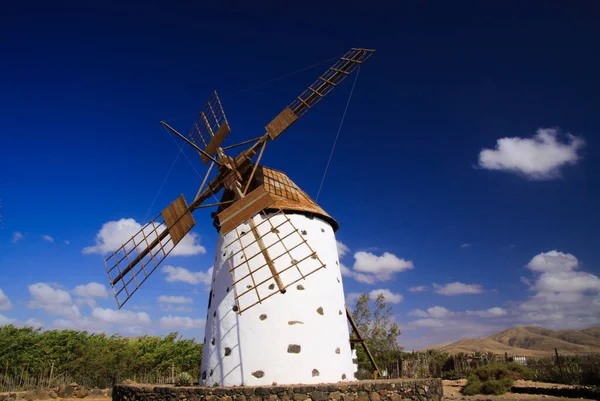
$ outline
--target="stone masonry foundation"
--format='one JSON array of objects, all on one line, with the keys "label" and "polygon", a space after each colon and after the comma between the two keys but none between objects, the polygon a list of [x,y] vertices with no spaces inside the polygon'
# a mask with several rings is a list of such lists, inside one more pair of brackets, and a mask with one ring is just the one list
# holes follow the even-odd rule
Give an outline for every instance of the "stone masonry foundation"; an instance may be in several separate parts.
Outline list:
[{"label": "stone masonry foundation", "polygon": [[231,387],[183,387],[140,385],[118,385],[113,388],[112,401],[409,401],[441,401],[443,397],[443,387],[441,379],[397,379],[387,380],[342,382],[333,384],[264,386],[251,387],[247,386]]}]

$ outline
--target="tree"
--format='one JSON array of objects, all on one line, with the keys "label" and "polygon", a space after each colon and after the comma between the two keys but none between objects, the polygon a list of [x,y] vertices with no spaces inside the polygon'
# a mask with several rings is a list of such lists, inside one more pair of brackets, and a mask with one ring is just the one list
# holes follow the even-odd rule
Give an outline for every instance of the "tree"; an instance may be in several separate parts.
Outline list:
[{"label": "tree", "polygon": [[[392,307],[387,304],[383,294],[379,294],[376,299],[372,302],[367,293],[363,293],[357,301],[352,314],[360,332],[380,369],[384,369],[388,365],[397,360],[402,349],[397,341],[401,333],[399,326],[393,320],[392,311]],[[359,370],[363,370],[368,371],[372,370],[371,364],[366,354],[361,346],[357,346],[357,353]]]}]

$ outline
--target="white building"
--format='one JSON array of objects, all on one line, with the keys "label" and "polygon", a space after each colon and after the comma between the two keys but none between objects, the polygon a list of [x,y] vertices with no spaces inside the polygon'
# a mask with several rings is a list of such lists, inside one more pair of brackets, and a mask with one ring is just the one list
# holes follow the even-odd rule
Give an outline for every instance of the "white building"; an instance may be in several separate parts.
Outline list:
[{"label": "white building", "polygon": [[[225,230],[226,206],[217,211],[220,227],[206,325],[200,384],[224,386],[321,383],[353,380],[356,370],[350,345],[344,293],[335,236],[338,224],[284,174],[270,169],[259,167],[249,192],[256,190],[256,200],[266,190],[270,202],[266,212],[253,215],[254,233],[249,222],[231,225],[232,217]],[[266,259],[271,260],[280,282],[274,279]],[[223,197],[224,202],[232,195],[226,192]]]}]

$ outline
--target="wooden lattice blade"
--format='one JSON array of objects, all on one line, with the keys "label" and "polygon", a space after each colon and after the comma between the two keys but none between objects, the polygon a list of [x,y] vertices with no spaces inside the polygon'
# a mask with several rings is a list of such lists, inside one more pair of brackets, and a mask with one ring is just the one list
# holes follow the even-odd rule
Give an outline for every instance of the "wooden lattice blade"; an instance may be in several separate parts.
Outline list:
[{"label": "wooden lattice blade", "polygon": [[[207,102],[201,110],[188,135],[191,141],[197,146],[205,151],[208,155],[213,156],[231,131],[231,130],[221,103],[216,91],[214,91],[209,98]],[[203,163],[207,164],[210,160],[208,156],[204,154],[200,154]]]},{"label": "wooden lattice blade", "polygon": [[275,139],[291,126],[295,121],[318,103],[336,87],[340,84],[361,65],[375,53],[375,50],[358,48],[353,48],[345,54],[332,66],[324,73],[298,97],[272,120],[265,128],[271,139]]},{"label": "wooden lattice blade", "polygon": [[[239,313],[243,312],[278,293],[315,272],[325,267],[321,260],[294,225],[286,214],[281,211],[274,213],[267,213],[263,211],[237,227],[232,241],[225,246]],[[263,245],[261,246],[252,231],[250,220],[254,222],[255,229]],[[270,267],[269,257],[273,265],[275,274]],[[265,251],[268,252],[268,258],[265,257]]]},{"label": "wooden lattice blade", "polygon": [[191,229],[196,224],[182,195],[181,195],[156,217],[147,224],[128,241],[124,244],[105,260],[105,264],[110,283],[119,309],[123,306],[173,250],[177,244]]}]

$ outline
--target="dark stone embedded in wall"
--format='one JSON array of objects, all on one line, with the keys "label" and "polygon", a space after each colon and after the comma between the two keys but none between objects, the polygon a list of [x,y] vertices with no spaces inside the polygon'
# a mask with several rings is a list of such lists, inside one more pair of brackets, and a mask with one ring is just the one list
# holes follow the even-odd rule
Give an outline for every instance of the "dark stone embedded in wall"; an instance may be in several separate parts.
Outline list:
[{"label": "dark stone embedded in wall", "polygon": [[305,289],[303,285],[299,284],[298,286],[297,284],[297,290],[303,290]]},{"label": "dark stone embedded in wall", "polygon": [[[443,396],[443,388],[441,379],[397,379],[393,380],[380,380],[348,381],[324,384],[246,386],[224,387],[182,387],[143,385],[116,385],[112,394],[112,401],[163,401],[167,400],[178,401],[304,401],[308,399],[315,401],[441,401]],[[257,371],[252,373],[255,377],[260,378],[264,377],[264,371]],[[347,377],[344,373],[342,380]]]},{"label": "dark stone embedded in wall", "polygon": [[301,351],[301,346],[297,344],[289,344],[288,347],[287,352],[290,353],[299,354]]},{"label": "dark stone embedded in wall", "polygon": [[319,376],[320,373],[319,372],[317,369],[313,369],[312,372],[312,376],[314,377]]},{"label": "dark stone embedded in wall", "polygon": [[295,321],[288,321],[288,325],[303,324],[305,324],[301,321],[293,320]]},{"label": "dark stone embedded in wall", "polygon": [[271,290],[273,290],[275,288],[275,284],[272,283],[267,287]]},{"label": "dark stone embedded in wall", "polygon": [[322,307],[320,307],[317,309],[317,313],[321,315],[325,314],[324,313],[324,311]]},{"label": "dark stone embedded in wall", "polygon": [[265,314],[261,314],[259,317],[260,320],[263,321],[267,319],[267,315]]},{"label": "dark stone embedded in wall", "polygon": [[227,347],[225,347],[224,351],[224,355],[227,356],[231,355],[231,351],[232,352],[231,348]]},{"label": "dark stone embedded in wall", "polygon": [[339,347],[335,349],[335,353],[338,354],[340,354],[340,348]]}]

